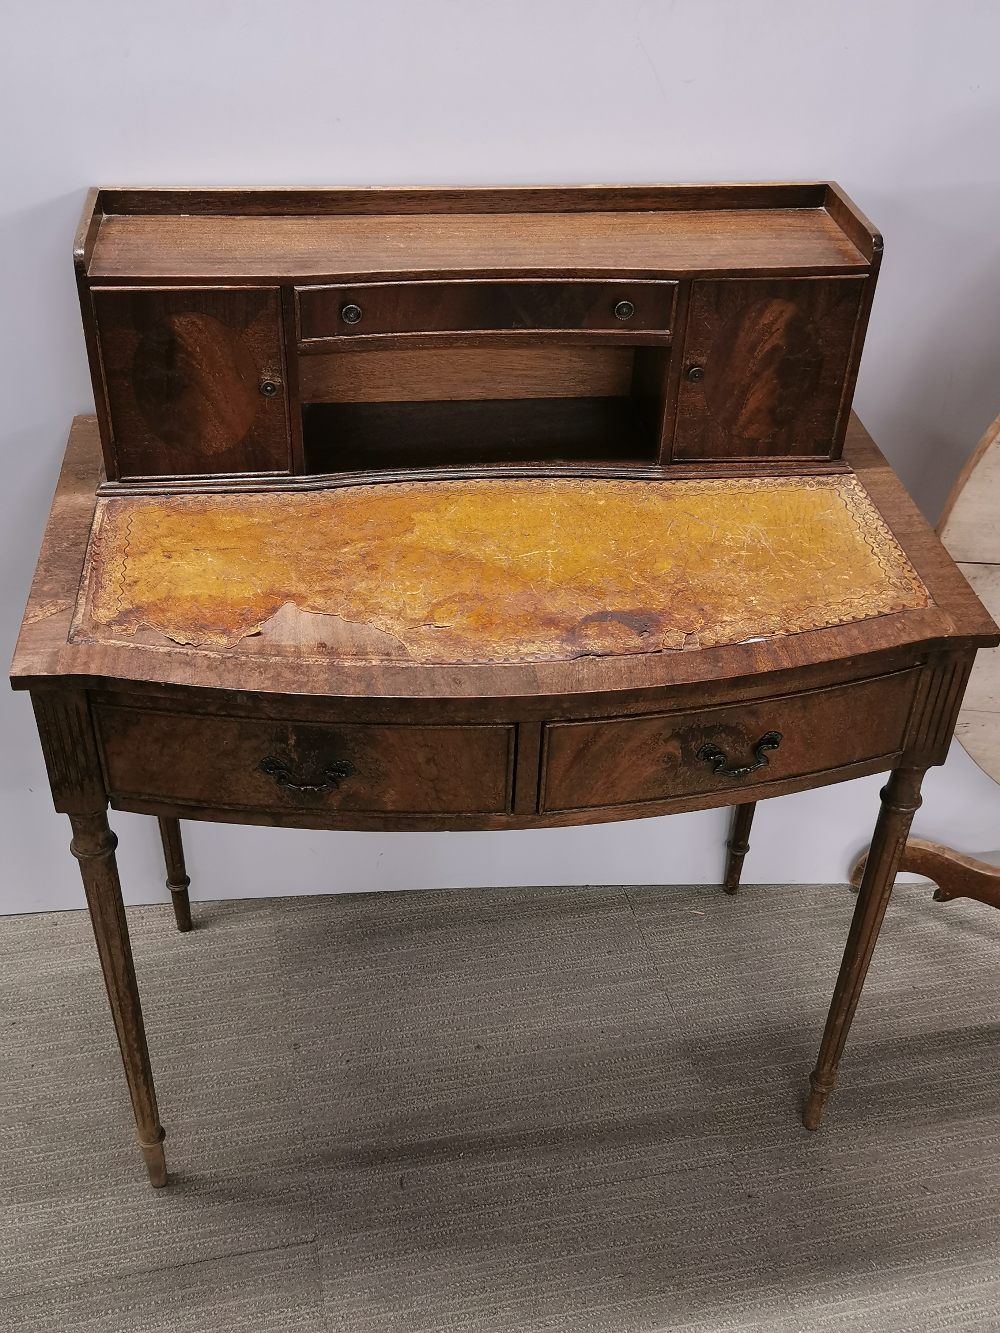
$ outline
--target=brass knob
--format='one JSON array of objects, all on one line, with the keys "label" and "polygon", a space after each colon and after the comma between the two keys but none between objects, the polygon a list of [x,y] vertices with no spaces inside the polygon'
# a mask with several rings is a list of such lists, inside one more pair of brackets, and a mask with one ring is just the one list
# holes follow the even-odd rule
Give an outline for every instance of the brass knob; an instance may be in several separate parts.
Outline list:
[{"label": "brass knob", "polygon": [[354,303],[348,303],[343,306],[341,310],[341,317],[345,323],[352,325],[357,324],[362,318],[363,312],[361,307]]},{"label": "brass knob", "polygon": [[262,379],[259,385],[259,390],[262,395],[266,397],[273,397],[277,395],[279,391],[279,383],[271,379]]},{"label": "brass knob", "polygon": [[617,319],[621,321],[626,321],[632,318],[635,312],[635,308],[632,302],[628,300],[621,300],[614,306],[614,314]]},{"label": "brass knob", "polygon": [[699,365],[691,365],[687,371],[687,380],[693,383],[699,383],[704,379],[705,373],[704,368]]}]

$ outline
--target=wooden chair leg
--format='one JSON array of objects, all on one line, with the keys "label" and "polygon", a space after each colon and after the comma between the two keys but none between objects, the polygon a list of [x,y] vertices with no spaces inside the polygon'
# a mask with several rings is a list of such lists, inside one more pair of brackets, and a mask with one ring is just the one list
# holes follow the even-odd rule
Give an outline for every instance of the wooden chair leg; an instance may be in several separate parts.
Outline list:
[{"label": "wooden chair leg", "polygon": [[167,873],[166,884],[170,891],[177,929],[183,933],[192,929],[192,922],[189,895],[190,879],[186,872],[179,820],[175,818],[162,817],[158,820]]},{"label": "wooden chair leg", "polygon": [[724,891],[732,895],[738,892],[744,859],[749,850],[749,837],[756,806],[755,802],[735,806],[729,839],[727,843],[727,861],[724,882]]},{"label": "wooden chair leg", "polygon": [[[989,906],[1000,908],[1000,868],[927,840],[912,838],[907,841],[897,873],[909,872],[922,875],[938,886],[933,895],[935,901],[946,903],[962,897],[969,898]],[[858,859],[851,872],[851,884],[857,889],[860,885],[868,856],[866,851]]]},{"label": "wooden chair leg", "polygon": [[165,1134],[160,1122],[115,855],[117,838],[109,828],[105,811],[93,814],[69,814],[73,830],[71,849],[79,864],[133,1108],[138,1138],[151,1184],[158,1188],[168,1183],[163,1146]]},{"label": "wooden chair leg", "polygon": [[803,1112],[803,1124],[812,1131],[819,1128],[826,1101],[831,1091],[899,867],[913,815],[919,807],[923,769],[898,769],[892,773],[882,793],[882,801],[815,1069],[810,1077],[811,1088]]}]

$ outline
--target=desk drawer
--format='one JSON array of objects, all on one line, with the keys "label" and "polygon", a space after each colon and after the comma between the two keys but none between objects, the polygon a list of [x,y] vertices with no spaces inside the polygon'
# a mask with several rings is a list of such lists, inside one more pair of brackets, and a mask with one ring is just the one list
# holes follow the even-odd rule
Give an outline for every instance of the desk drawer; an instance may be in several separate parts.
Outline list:
[{"label": "desk drawer", "polygon": [[206,807],[282,812],[328,810],[404,814],[505,813],[510,807],[513,728],[504,726],[393,726],[289,722],[144,710],[101,703],[95,710],[109,792],[113,797],[170,801]]},{"label": "desk drawer", "polygon": [[548,724],[544,734],[542,810],[548,812],[646,803],[739,789],[845,767],[896,753],[902,749],[918,672],[908,671],[853,684],[691,713],[673,713],[590,722]]},{"label": "desk drawer", "polygon": [[670,334],[677,283],[670,281],[602,281],[578,280],[469,281],[455,280],[347,284],[296,288],[300,345],[304,348],[346,339],[362,341],[378,337],[546,331],[615,334],[660,334],[664,339]]}]

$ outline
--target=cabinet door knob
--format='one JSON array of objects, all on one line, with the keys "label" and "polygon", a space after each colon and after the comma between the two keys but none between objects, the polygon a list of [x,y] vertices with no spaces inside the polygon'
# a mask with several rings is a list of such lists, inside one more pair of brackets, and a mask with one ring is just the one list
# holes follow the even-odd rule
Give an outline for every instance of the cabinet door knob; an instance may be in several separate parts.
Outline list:
[{"label": "cabinet door knob", "polygon": [[693,365],[688,368],[686,378],[693,383],[699,383],[704,379],[705,373],[704,367],[699,365]]},{"label": "cabinet door knob", "polygon": [[266,397],[273,397],[277,395],[279,391],[279,383],[272,379],[261,379],[259,386],[259,390],[262,395]]},{"label": "cabinet door knob", "polygon": [[633,303],[626,299],[618,301],[614,308],[614,314],[617,319],[621,321],[626,321],[632,318],[635,312],[635,308]]},{"label": "cabinet door knob", "polygon": [[357,303],[346,303],[341,310],[341,317],[345,323],[352,325],[356,324],[362,319],[363,313],[362,309]]}]

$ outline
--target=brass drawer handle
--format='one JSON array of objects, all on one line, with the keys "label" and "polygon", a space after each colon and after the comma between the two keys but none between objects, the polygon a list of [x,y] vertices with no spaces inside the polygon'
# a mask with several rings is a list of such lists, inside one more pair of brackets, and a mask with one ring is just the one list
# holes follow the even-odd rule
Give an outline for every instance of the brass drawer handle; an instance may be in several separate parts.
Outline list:
[{"label": "brass drawer handle", "polygon": [[348,760],[337,760],[330,764],[323,770],[321,781],[314,783],[303,782],[295,779],[289,766],[273,756],[268,756],[260,764],[261,770],[274,779],[275,783],[280,787],[303,793],[312,794],[324,793],[337,789],[342,782],[355,774],[355,767]]},{"label": "brass drawer handle", "polygon": [[728,777],[740,777],[745,776],[769,764],[768,751],[774,751],[778,749],[783,738],[782,733],[773,730],[765,733],[757,742],[753,748],[755,762],[747,765],[728,767],[728,757],[725,751],[712,744],[705,744],[697,752],[696,759],[713,763],[713,773]]}]

